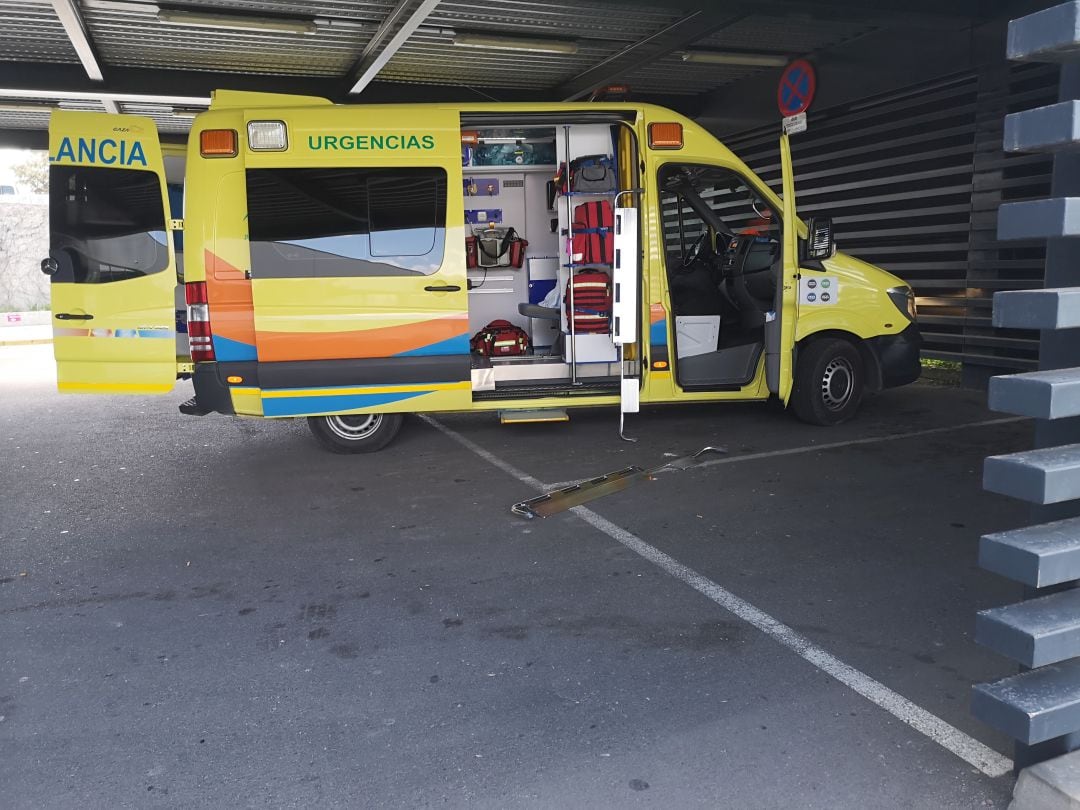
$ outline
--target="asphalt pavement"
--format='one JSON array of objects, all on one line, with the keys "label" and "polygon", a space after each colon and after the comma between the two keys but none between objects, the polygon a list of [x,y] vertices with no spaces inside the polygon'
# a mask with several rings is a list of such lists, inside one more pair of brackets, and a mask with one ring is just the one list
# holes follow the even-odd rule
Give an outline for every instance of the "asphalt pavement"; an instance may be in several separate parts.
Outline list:
[{"label": "asphalt pavement", "polygon": [[[438,415],[434,424],[410,417],[394,445],[371,456],[337,456],[320,450],[301,422],[182,416],[176,410],[189,388],[159,398],[64,396],[55,393],[50,346],[0,346],[0,804],[7,808],[238,807],[1004,808],[1012,777],[965,762],[951,742],[909,725],[754,623],[716,600],[727,593],[955,731],[961,739],[1008,757],[1011,744],[968,714],[970,685],[1015,671],[971,640],[975,610],[1015,600],[1018,590],[975,566],[978,536],[1025,523],[1025,506],[980,491],[982,458],[1030,446],[1030,425],[986,412],[982,393],[921,384],[870,398],[856,421],[833,429],[806,427],[771,405],[656,408],[627,419],[635,444],[620,441],[612,411],[578,411],[567,424],[500,426],[493,415]],[[537,494],[532,479],[551,485],[684,455],[710,444],[728,447],[724,462],[660,476],[588,505],[591,511],[528,521],[509,513],[511,504]]]}]

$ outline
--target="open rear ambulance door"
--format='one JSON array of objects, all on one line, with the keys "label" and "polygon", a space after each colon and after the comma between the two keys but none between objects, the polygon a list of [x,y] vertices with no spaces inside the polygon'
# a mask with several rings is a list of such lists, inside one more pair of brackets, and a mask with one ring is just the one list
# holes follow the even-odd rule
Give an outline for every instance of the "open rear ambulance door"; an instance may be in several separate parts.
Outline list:
[{"label": "open rear ambulance door", "polygon": [[63,111],[53,112],[49,127],[50,183],[50,249],[41,269],[51,276],[51,308],[59,391],[63,392],[125,394],[166,393],[172,389],[177,373],[175,300],[177,280],[174,244],[168,233],[175,222],[170,222],[163,158],[154,121],[147,117]]},{"label": "open rear ambulance door", "polygon": [[797,218],[793,172],[789,138],[787,134],[782,134],[780,142],[780,150],[783,181],[783,239],[781,276],[777,294],[778,308],[774,319],[766,324],[766,374],[769,391],[776,394],[786,406],[793,386],[794,362],[794,341],[797,321],[799,262],[799,222]]}]

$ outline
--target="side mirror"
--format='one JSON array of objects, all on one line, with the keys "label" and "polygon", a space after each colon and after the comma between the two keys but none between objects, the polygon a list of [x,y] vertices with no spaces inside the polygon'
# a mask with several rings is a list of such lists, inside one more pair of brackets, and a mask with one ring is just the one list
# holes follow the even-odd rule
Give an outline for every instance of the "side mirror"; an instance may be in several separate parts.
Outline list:
[{"label": "side mirror", "polygon": [[804,248],[805,259],[818,261],[831,258],[836,252],[836,247],[832,221],[830,217],[814,217],[809,219],[807,223],[808,233]]},{"label": "side mirror", "polygon": [[54,276],[59,270],[59,264],[54,258],[49,257],[42,260],[40,264],[40,268],[43,273],[48,276]]}]

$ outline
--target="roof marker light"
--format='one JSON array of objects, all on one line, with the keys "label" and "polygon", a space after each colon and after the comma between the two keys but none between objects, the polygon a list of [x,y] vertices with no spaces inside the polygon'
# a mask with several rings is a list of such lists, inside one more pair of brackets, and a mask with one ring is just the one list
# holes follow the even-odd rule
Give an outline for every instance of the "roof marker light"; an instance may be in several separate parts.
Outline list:
[{"label": "roof marker light", "polygon": [[200,133],[200,156],[205,157],[234,157],[238,154],[237,139],[237,134],[235,130],[205,130]]},{"label": "roof marker light", "polygon": [[648,130],[650,149],[681,149],[683,145],[683,128],[681,123],[675,122],[650,123]]}]

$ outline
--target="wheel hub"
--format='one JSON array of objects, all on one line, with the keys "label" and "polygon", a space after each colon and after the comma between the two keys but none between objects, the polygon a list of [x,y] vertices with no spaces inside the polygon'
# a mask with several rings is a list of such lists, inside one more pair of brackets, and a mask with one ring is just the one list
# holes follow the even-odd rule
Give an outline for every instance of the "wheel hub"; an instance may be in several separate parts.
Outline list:
[{"label": "wheel hub", "polygon": [[845,357],[835,357],[827,364],[822,377],[822,402],[831,411],[838,411],[845,407],[851,399],[854,389],[854,370],[851,364]]},{"label": "wheel hub", "polygon": [[343,439],[349,441],[358,441],[366,438],[375,432],[382,422],[383,416],[379,414],[363,414],[347,416],[326,416],[326,423],[331,432]]}]

